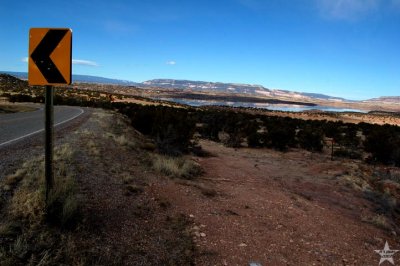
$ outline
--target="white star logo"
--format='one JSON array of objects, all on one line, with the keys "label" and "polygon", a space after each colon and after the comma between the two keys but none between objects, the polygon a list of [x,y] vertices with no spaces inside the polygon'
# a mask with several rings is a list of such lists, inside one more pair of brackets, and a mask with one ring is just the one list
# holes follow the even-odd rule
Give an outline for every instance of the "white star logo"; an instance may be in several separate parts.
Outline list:
[{"label": "white star logo", "polygon": [[373,250],[381,256],[381,258],[379,264],[379,265],[385,261],[387,261],[394,265],[393,255],[400,250],[391,250],[387,241],[386,242],[383,250]]}]

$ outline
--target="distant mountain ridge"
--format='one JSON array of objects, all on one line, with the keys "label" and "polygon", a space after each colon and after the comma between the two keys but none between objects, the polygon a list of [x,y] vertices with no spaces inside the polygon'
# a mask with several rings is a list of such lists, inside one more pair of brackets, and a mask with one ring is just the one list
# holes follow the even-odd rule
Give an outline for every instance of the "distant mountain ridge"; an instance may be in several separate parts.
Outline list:
[{"label": "distant mountain ridge", "polygon": [[[72,81],[75,82],[90,83],[109,84],[127,86],[133,86],[145,88],[154,87],[173,89],[178,89],[196,92],[211,92],[236,93],[245,94],[251,96],[265,96],[273,98],[280,97],[289,98],[295,100],[301,100],[318,99],[338,101],[345,101],[345,99],[321,94],[311,93],[294,92],[285,90],[273,90],[266,88],[261,85],[242,84],[234,83],[211,82],[201,81],[166,79],[156,79],[145,81],[140,83],[124,80],[106,78],[97,76],[83,75],[72,75]],[[0,71],[0,73],[8,74],[26,80],[28,76],[27,72],[20,72]]]},{"label": "distant mountain ridge", "polygon": [[[320,100],[326,100],[336,102],[352,101],[346,99],[317,93],[297,92],[285,90],[272,89],[266,88],[261,85],[216,82],[196,81],[186,80],[164,79],[156,79],[145,81],[141,83],[126,80],[114,79],[88,75],[72,75],[72,82],[105,84],[127,86],[134,86],[144,88],[155,88],[178,89],[190,92],[233,93],[245,94],[251,96],[264,96],[274,98],[281,98],[290,99],[295,101]],[[388,96],[361,101],[373,103],[376,102],[400,103],[400,96],[386,97]],[[22,72],[0,71],[0,73],[8,74],[26,80],[28,76],[27,72]]]},{"label": "distant mountain ridge", "polygon": [[180,89],[184,89],[192,91],[213,92],[236,93],[247,94],[253,96],[282,97],[288,98],[292,98],[295,100],[306,100],[311,98],[315,99],[319,99],[335,101],[347,101],[344,98],[334,97],[322,94],[312,93],[295,92],[291,91],[284,90],[270,89],[266,88],[261,85],[242,84],[232,83],[211,82],[199,81],[182,80],[166,79],[154,79],[143,82],[142,84],[150,87],[171,88]]},{"label": "distant mountain ridge", "polygon": [[[140,85],[140,83],[124,80],[114,79],[88,75],[81,75],[73,74],[72,77],[72,82],[92,83],[107,84],[119,85],[132,86],[136,86]],[[0,71],[0,73],[7,74],[14,76],[21,79],[27,80],[28,78],[28,73],[26,72],[16,72],[4,71]]]},{"label": "distant mountain ridge", "polygon": [[400,104],[400,96],[394,96],[388,97],[387,96],[383,97],[375,98],[364,101],[365,102],[381,102],[392,103],[396,103]]}]

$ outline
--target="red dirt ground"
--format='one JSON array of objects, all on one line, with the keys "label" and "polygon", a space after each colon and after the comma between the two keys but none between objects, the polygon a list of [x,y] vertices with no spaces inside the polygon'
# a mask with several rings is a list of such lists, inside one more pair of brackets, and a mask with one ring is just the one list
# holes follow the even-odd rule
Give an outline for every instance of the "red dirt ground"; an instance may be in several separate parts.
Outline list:
[{"label": "red dirt ground", "polygon": [[[355,176],[363,171],[360,163],[345,161],[330,161],[329,156],[300,151],[282,153],[270,150],[241,149],[235,150],[212,142],[201,141],[202,148],[214,155],[206,158],[194,158],[203,167],[205,174],[199,178],[197,185],[176,181],[151,184],[148,188],[149,193],[168,200],[171,204],[171,212],[183,213],[192,219],[194,225],[192,229],[193,237],[199,250],[196,265],[248,265],[253,262],[265,265],[378,265],[380,257],[374,250],[383,249],[386,239],[392,249],[400,249],[400,242],[394,231],[381,229],[370,223],[363,222],[366,217],[373,217],[375,205],[363,196],[363,192],[352,187],[344,177]],[[201,187],[216,190],[217,196],[203,195]]]}]

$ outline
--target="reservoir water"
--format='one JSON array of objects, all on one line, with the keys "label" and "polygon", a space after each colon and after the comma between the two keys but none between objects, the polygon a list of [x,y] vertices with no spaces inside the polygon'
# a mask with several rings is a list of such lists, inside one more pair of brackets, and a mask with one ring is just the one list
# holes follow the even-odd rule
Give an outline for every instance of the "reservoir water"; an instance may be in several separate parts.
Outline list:
[{"label": "reservoir water", "polygon": [[270,110],[277,111],[302,112],[304,111],[317,110],[333,112],[351,112],[368,113],[366,111],[355,109],[324,106],[318,106],[320,105],[312,106],[303,105],[281,104],[260,103],[244,102],[227,102],[223,101],[203,100],[188,99],[174,98],[160,98],[159,100],[173,101],[174,102],[189,105],[194,107],[211,105],[212,106],[223,106],[236,107],[257,108]]}]

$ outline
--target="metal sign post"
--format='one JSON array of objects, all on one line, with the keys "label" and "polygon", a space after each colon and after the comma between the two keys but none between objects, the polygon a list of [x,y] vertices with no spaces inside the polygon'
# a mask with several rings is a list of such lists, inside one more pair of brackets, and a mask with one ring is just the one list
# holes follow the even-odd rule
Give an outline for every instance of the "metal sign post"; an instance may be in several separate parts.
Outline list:
[{"label": "metal sign post", "polygon": [[53,148],[54,144],[53,133],[54,115],[53,98],[54,90],[52,85],[71,84],[72,48],[72,33],[71,29],[65,28],[31,28],[29,34],[29,40],[28,81],[30,85],[46,85],[45,98],[45,172],[46,204],[48,204],[49,194],[54,184],[53,161]]},{"label": "metal sign post", "polygon": [[47,84],[45,94],[45,171],[46,193],[46,202],[47,204],[50,191],[53,186],[54,181],[53,174],[53,130],[54,118],[53,95],[53,87]]}]

